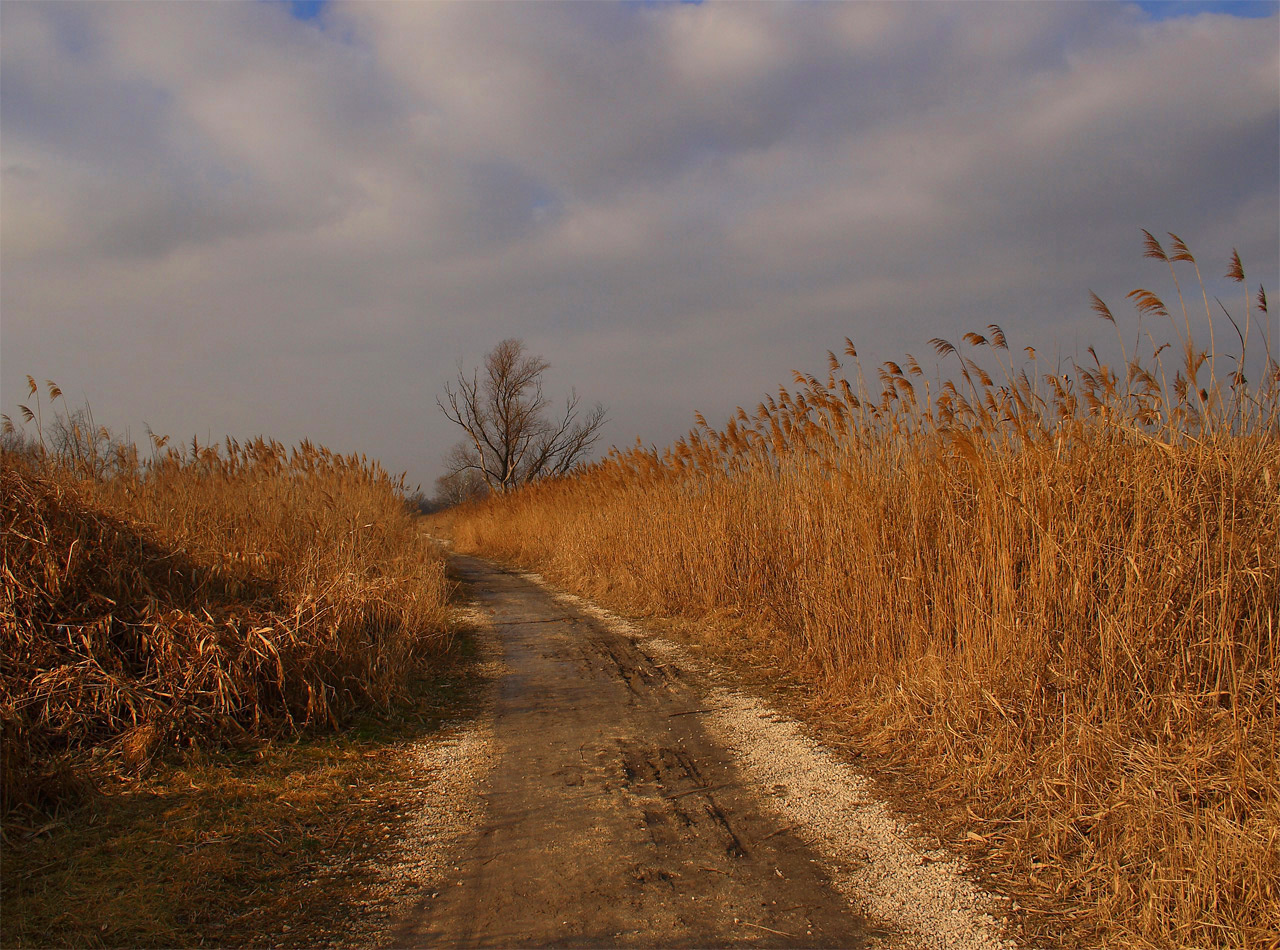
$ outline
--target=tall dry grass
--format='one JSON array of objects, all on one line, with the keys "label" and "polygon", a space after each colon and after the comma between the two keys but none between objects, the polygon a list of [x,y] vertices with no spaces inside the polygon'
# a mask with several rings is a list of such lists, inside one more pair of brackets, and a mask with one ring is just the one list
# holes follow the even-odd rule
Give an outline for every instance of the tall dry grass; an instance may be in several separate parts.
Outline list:
[{"label": "tall dry grass", "polygon": [[[719,429],[700,424],[668,451],[623,451],[574,474],[455,511],[451,529],[458,546],[528,564],[565,584],[631,609],[696,617],[738,616],[766,629],[799,674],[814,678],[846,705],[865,746],[914,762],[932,794],[966,813],[969,844],[1046,923],[1067,946],[1081,940],[1133,947],[1273,947],[1280,932],[1280,779],[1276,765],[1280,611],[1280,382],[1264,295],[1248,296],[1228,327],[1207,308],[1193,336],[1191,311],[1139,290],[1137,332],[1095,297],[1098,316],[1123,328],[1120,364],[1110,367],[1090,348],[1087,363],[1047,367],[1031,348],[1017,359],[999,326],[957,341],[933,340],[943,370],[933,381],[915,358],[881,365],[874,393],[860,368],[850,381],[834,353],[826,379],[804,376]],[[1147,256],[1191,271],[1196,261],[1176,236],[1169,251],[1148,234]],[[1235,254],[1228,275],[1245,281]]]},{"label": "tall dry grass", "polygon": [[[219,742],[254,733],[277,733],[335,724],[355,707],[388,703],[400,695],[415,667],[446,646],[444,558],[403,504],[403,485],[364,457],[341,456],[305,442],[291,451],[272,441],[172,448],[156,438],[150,459],[94,430],[84,413],[59,413],[58,440],[41,425],[38,410],[30,413],[39,437],[24,443],[11,432],[0,462],[0,721],[3,725],[3,795],[5,809],[54,807],[77,788],[96,762],[136,768],[165,746]],[[54,406],[62,394],[49,383]]]}]

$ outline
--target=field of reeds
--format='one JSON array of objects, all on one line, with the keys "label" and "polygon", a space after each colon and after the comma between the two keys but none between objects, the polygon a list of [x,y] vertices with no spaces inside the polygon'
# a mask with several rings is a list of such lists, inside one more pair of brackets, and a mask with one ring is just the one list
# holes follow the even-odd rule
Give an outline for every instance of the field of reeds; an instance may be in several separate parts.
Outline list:
[{"label": "field of reeds", "polygon": [[54,812],[105,772],[138,773],[163,749],[206,748],[336,725],[356,710],[387,705],[401,696],[414,670],[448,647],[444,559],[404,504],[403,484],[363,457],[338,455],[305,442],[292,450],[270,441],[176,448],[154,436],[149,458],[94,426],[87,411],[67,411],[60,390],[49,382],[43,410],[35,381],[29,379],[32,403],[21,410],[35,433],[18,434],[8,420],[0,474],[0,718],[3,729],[3,806],[5,814]]},{"label": "field of reeds", "polygon": [[825,379],[804,375],[717,430],[704,422],[669,449],[620,451],[573,474],[454,510],[447,523],[457,546],[533,567],[558,583],[633,612],[719,621],[771,640],[792,674],[810,680],[841,705],[863,748],[911,763],[927,796],[967,815],[965,844],[1059,944],[1141,947],[1275,947],[1280,933],[1280,779],[1276,757],[1280,707],[1280,375],[1264,293],[1248,290],[1237,254],[1227,272],[1245,291],[1229,314],[1210,305],[1192,252],[1174,235],[1167,249],[1149,234],[1145,255],[1168,265],[1171,303],[1144,289],[1130,295],[1138,313],[1121,317],[1095,296],[1094,309],[1119,340],[1112,365],[1094,350],[1064,366],[1015,347],[998,326],[931,344],[936,370],[911,357],[864,374],[850,342]]}]

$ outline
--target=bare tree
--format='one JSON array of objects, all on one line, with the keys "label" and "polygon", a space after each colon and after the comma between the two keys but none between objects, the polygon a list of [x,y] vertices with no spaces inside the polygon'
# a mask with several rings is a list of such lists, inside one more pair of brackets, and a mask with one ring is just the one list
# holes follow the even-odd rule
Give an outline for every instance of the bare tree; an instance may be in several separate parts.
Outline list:
[{"label": "bare tree", "polygon": [[452,507],[474,499],[481,498],[488,494],[489,490],[480,472],[459,463],[465,463],[463,456],[468,447],[465,442],[459,444],[447,460],[448,469],[446,474],[435,479],[436,494],[433,502],[440,508]]},{"label": "bare tree", "polygon": [[567,472],[587,455],[607,417],[600,403],[580,418],[578,395],[573,391],[565,401],[563,413],[549,419],[545,414],[549,404],[542,391],[542,376],[550,365],[540,357],[527,355],[524,341],[509,339],[501,341],[485,356],[483,368],[467,376],[460,367],[456,382],[444,386],[444,397],[436,402],[446,417],[464,430],[466,438],[447,458],[448,473],[477,472],[491,492],[504,492],[540,478]]}]

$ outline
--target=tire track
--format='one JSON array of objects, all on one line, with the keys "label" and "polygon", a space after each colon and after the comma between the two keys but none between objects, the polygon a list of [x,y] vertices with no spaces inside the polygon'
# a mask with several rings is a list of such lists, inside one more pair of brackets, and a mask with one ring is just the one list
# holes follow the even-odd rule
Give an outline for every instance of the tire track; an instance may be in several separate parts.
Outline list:
[{"label": "tire track", "polygon": [[804,823],[785,810],[733,743],[742,738],[717,718],[742,710],[736,698],[717,689],[670,644],[634,635],[603,612],[476,559],[457,557],[453,565],[479,606],[490,614],[505,669],[494,690],[490,775],[479,791],[482,813],[451,864],[458,868],[414,906],[390,936],[394,946],[869,946],[893,938],[892,922],[871,922],[847,884],[847,867],[837,868]]}]

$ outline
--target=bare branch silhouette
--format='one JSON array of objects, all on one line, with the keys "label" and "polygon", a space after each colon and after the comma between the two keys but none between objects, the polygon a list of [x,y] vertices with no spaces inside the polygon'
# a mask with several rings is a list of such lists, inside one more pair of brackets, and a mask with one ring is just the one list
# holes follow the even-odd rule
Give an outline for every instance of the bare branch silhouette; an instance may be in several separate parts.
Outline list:
[{"label": "bare branch silhouette", "polygon": [[527,355],[524,341],[506,338],[485,355],[483,367],[467,375],[460,365],[456,380],[444,386],[444,394],[436,403],[447,418],[464,430],[465,438],[447,457],[449,476],[476,472],[490,492],[505,492],[539,478],[567,473],[589,454],[607,417],[604,408],[598,404],[583,415],[576,391],[568,395],[562,412],[549,419],[545,414],[548,404],[542,389],[542,376],[550,365],[539,356]]}]

